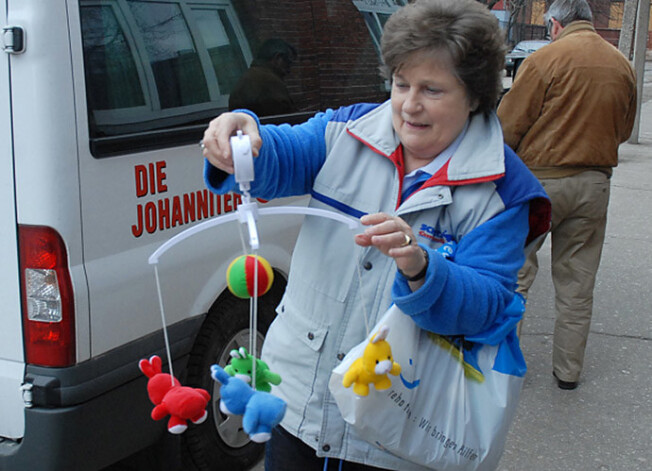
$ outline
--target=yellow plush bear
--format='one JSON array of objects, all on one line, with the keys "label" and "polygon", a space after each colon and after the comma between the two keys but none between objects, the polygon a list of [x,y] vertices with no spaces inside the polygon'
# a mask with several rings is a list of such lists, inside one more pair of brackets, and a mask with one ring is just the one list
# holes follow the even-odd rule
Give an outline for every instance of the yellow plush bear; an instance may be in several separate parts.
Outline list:
[{"label": "yellow plush bear", "polygon": [[399,364],[393,361],[390,344],[386,340],[389,330],[389,326],[382,326],[377,333],[371,339],[364,351],[362,356],[354,361],[345,374],[343,380],[343,386],[347,388],[354,384],[353,388],[353,392],[360,396],[367,396],[369,392],[369,384],[374,384],[375,390],[383,390],[388,389],[391,385],[391,381],[387,375],[388,373],[396,376],[400,374],[401,368]]}]

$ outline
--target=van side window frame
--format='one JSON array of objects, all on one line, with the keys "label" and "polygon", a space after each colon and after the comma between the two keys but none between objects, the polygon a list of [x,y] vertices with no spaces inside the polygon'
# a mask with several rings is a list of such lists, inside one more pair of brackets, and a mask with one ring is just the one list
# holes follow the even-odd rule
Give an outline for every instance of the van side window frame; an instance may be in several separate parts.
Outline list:
[{"label": "van side window frame", "polygon": [[[196,125],[200,120],[206,122],[213,116],[226,109],[229,95],[222,93],[216,70],[196,19],[197,10],[215,11],[217,20],[229,22],[227,26],[232,32],[228,40],[235,38],[235,44],[227,43],[242,55],[241,67],[245,69],[252,59],[251,50],[234,8],[230,0],[215,0],[202,2],[186,0],[81,0],[80,5],[82,19],[85,7],[109,8],[116,24],[120,29],[138,76],[138,82],[145,102],[142,106],[108,109],[92,109],[93,84],[88,82],[88,70],[86,88],[87,92],[90,145],[91,154],[99,158],[188,143],[198,138],[198,130],[206,124]],[[159,89],[148,49],[132,8],[142,7],[148,4],[177,6],[180,16],[177,20],[184,26],[198,60],[206,86],[208,100],[198,103],[181,105],[166,109],[161,104]],[[87,46],[87,36],[97,31],[84,31],[82,27],[85,53]],[[183,122],[189,116],[196,116],[195,125]],[[149,129],[147,122],[162,121],[162,126],[151,125]],[[91,66],[86,60],[85,68]]]}]

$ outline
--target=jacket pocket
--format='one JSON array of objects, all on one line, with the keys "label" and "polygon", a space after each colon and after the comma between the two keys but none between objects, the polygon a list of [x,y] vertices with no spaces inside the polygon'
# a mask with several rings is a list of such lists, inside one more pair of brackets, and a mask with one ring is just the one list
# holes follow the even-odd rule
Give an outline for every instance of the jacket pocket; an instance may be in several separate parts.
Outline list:
[{"label": "jacket pocket", "polygon": [[323,344],[329,328],[324,323],[324,316],[320,314],[320,309],[317,305],[307,311],[296,306],[290,299],[289,292],[284,297],[277,309],[278,316],[283,322],[287,333],[283,336],[290,336],[304,344],[311,350],[315,352],[319,351]]},{"label": "jacket pocket", "polygon": [[[289,286],[293,291],[293,299],[300,300],[306,297],[314,297],[314,292],[342,303],[347,296],[355,274],[360,252],[354,241],[354,234],[346,225],[335,223],[326,219],[313,216],[307,216],[296,244],[291,265]],[[309,299],[311,304],[315,299]]]}]

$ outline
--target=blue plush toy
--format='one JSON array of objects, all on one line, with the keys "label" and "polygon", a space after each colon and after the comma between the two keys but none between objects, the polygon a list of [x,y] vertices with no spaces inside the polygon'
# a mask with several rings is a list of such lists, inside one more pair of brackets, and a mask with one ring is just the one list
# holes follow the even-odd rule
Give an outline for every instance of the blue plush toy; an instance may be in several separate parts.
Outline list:
[{"label": "blue plush toy", "polygon": [[243,428],[253,442],[260,443],[266,442],[271,436],[271,429],[279,424],[283,418],[286,410],[286,403],[281,399],[267,392],[255,391],[246,383],[237,377],[232,377],[218,365],[211,365],[211,374],[212,378],[221,383],[220,393],[221,397],[220,404],[220,410],[227,415],[243,415]]}]

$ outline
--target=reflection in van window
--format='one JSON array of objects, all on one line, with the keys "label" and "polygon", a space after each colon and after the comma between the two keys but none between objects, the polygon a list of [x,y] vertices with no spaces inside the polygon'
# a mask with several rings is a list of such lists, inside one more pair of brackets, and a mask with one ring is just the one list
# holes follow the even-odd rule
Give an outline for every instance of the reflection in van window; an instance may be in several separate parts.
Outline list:
[{"label": "reflection in van window", "polygon": [[160,101],[160,108],[169,108],[209,101],[208,89],[194,43],[178,4],[164,3],[128,2],[128,4],[136,24],[139,35],[142,40],[154,78],[157,92],[153,99]]},{"label": "reflection in van window", "polygon": [[[100,157],[189,143],[198,141],[209,120],[231,107],[253,108],[264,120],[275,122],[300,122],[318,111],[358,102],[380,102],[388,98],[388,89],[378,72],[380,58],[377,46],[383,22],[405,0],[311,0],[309,7],[299,7],[295,0],[79,0],[84,55],[90,146],[93,155]],[[258,100],[266,102],[258,109],[251,96],[259,88]]]},{"label": "reflection in van window", "polygon": [[220,95],[229,95],[233,88],[238,78],[246,69],[246,61],[243,51],[248,50],[237,37],[236,32],[225,9],[193,8],[194,17],[198,27],[198,31],[210,58],[211,64],[217,80]]},{"label": "reflection in van window", "polygon": [[270,38],[263,43],[249,69],[239,79],[229,98],[229,110],[241,108],[249,109],[260,116],[264,116],[291,113],[297,110],[284,80],[290,72],[291,68],[297,57],[297,50],[285,41],[278,38]]},{"label": "reflection in van window", "polygon": [[82,28],[86,33],[84,37],[84,51],[86,66],[86,81],[93,86],[88,94],[89,108],[93,110],[102,110],[126,108],[132,108],[145,105],[145,101],[137,68],[128,43],[120,27],[114,11],[109,7],[94,6],[83,9]]},{"label": "reflection in van window", "polygon": [[235,34],[240,28],[230,2],[206,2],[194,9],[188,1],[104,0],[81,0],[81,13],[85,68],[91,138],[135,133],[207,121],[227,105],[228,94],[238,76],[246,70],[246,60],[251,55],[243,33]]}]

